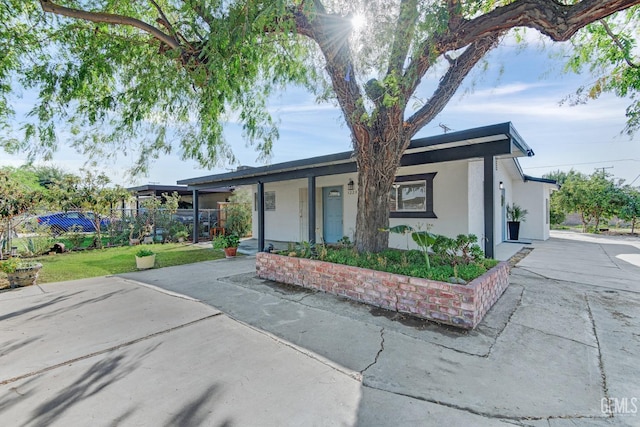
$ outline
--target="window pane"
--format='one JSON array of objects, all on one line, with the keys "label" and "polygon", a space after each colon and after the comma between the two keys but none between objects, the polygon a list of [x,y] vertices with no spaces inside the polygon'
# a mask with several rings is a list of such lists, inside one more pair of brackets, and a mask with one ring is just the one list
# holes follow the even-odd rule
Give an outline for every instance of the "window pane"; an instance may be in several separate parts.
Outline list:
[{"label": "window pane", "polygon": [[398,183],[394,184],[390,193],[390,211],[426,211],[426,181],[418,181],[416,182]]}]

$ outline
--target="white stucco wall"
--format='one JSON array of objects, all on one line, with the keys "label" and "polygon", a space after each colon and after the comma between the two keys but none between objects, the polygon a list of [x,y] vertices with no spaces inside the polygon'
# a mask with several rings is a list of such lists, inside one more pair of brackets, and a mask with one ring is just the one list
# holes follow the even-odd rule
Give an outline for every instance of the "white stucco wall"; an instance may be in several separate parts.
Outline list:
[{"label": "white stucco wall", "polygon": [[[276,211],[265,211],[265,239],[283,241],[299,242],[308,240],[308,220],[307,216],[308,202],[308,194],[304,202],[305,206],[301,210],[300,195],[300,189],[307,189],[308,183],[307,179],[299,179],[289,181],[266,183],[264,187],[264,192],[275,191],[276,195]],[[343,234],[353,240],[355,230],[357,199],[357,192],[350,193],[347,188],[347,184],[350,178],[357,184],[357,175],[353,173],[316,178],[316,237],[318,241],[322,241],[323,231],[322,217],[323,219],[322,188],[327,187],[342,186],[343,200]],[[253,235],[257,237],[258,233],[257,224],[257,211],[253,209]],[[251,187],[254,194],[257,190],[257,185]]]},{"label": "white stucco wall", "polygon": [[[504,159],[499,159],[495,161],[497,167],[494,165],[495,182],[494,183],[495,194],[494,203],[494,242],[498,244],[508,239],[508,234],[506,228],[506,205],[511,204],[513,192],[513,181],[521,179],[519,174],[513,172],[513,159],[508,158]],[[501,188],[499,188],[501,182],[503,186],[505,196],[503,201]]]},{"label": "white stucco wall", "polygon": [[[399,169],[397,176],[436,172],[433,182],[433,198],[434,212],[437,218],[390,218],[390,226],[405,224],[415,228],[424,230],[431,224],[431,232],[453,237],[459,234],[465,234],[469,232],[469,222],[468,209],[469,205],[468,194],[468,167],[466,161],[459,161],[404,167]],[[389,241],[390,247],[406,249],[408,239],[410,248],[417,248],[413,241],[404,236],[391,233]]]},{"label": "white stucco wall", "polygon": [[[406,224],[418,229],[426,229],[429,225],[432,232],[452,237],[461,234],[476,234],[482,247],[484,243],[484,160],[450,162],[403,167],[398,170],[397,176],[430,173],[435,173],[433,184],[433,202],[436,218],[390,218],[390,226]],[[535,182],[523,182],[511,158],[494,160],[494,187],[495,191],[494,208],[494,240],[497,245],[506,238],[506,222],[504,206],[515,202],[530,212],[526,221],[521,227],[521,238],[545,240],[550,236],[545,203],[548,199],[552,186]],[[265,184],[265,191],[276,191],[276,211],[265,211],[265,239],[298,242],[308,240],[306,211],[300,209],[300,189],[307,189],[307,179]],[[356,224],[357,196],[357,175],[353,173],[316,178],[316,234],[318,242],[322,241],[323,225],[322,187],[342,186],[343,198],[343,233],[353,241]],[[412,240],[406,236],[390,234],[390,246],[404,249],[416,247]],[[253,235],[257,236],[257,212],[253,210]],[[347,188],[348,179],[354,180],[355,190],[350,193]],[[505,189],[505,199],[501,200],[500,181]]]},{"label": "white stucco wall", "polygon": [[549,184],[532,181],[519,181],[514,183],[514,190],[513,201],[528,211],[525,221],[520,224],[520,237],[526,239],[541,240],[545,240],[549,238],[549,230],[550,228],[548,206],[551,191],[554,186]]},{"label": "white stucco wall", "polygon": [[[405,224],[424,230],[430,223],[432,232],[454,237],[458,234],[470,232],[469,200],[468,196],[469,170],[465,161],[405,167],[399,169],[397,176],[427,173],[436,173],[433,184],[434,211],[438,218],[391,218],[390,226]],[[289,181],[265,184],[265,191],[276,191],[276,211],[265,211],[265,239],[296,242],[308,239],[305,226],[302,236],[300,229],[301,220],[299,194],[301,188],[307,188],[307,179]],[[343,186],[343,234],[353,240],[356,226],[357,194],[357,175],[353,173],[316,178],[316,235],[319,242],[323,236],[322,214],[322,187]],[[392,234],[390,240],[390,247],[407,248],[407,237]],[[482,211],[476,208],[473,217],[475,233],[482,233]],[[482,191],[482,162],[474,168],[474,173],[481,174],[474,179],[474,185]],[[257,237],[257,211],[253,210],[253,235]],[[356,189],[351,195],[347,189],[348,179],[353,179]],[[482,194],[473,199],[474,203],[482,203]],[[414,243],[410,240],[410,247],[415,248]],[[306,225],[306,218],[301,222]],[[256,185],[252,191],[256,193]]]},{"label": "white stucco wall", "polygon": [[483,188],[484,178],[484,164],[483,160],[468,162],[468,234],[475,234],[478,238],[478,242],[484,250],[484,192]]}]

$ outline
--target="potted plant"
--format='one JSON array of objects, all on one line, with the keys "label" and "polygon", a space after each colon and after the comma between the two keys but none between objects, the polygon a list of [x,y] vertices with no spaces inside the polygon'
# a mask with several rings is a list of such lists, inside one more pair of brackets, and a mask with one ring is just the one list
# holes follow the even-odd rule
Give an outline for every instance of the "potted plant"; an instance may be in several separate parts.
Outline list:
[{"label": "potted plant", "polygon": [[144,269],[149,269],[154,267],[155,263],[155,258],[156,254],[149,249],[141,248],[136,253],[136,262],[137,268],[141,270]]},{"label": "potted plant", "polygon": [[227,258],[235,257],[236,255],[240,240],[237,234],[233,233],[228,234],[222,234],[215,237],[212,243],[214,249],[223,249]]},{"label": "potted plant", "polygon": [[520,222],[524,222],[527,214],[529,214],[527,210],[514,203],[511,205],[507,205],[507,216],[509,235],[509,240],[513,240],[517,241],[519,238],[519,234]]},{"label": "potted plant", "polygon": [[174,238],[179,242],[181,243],[185,241],[189,236],[189,234],[187,230],[179,230],[181,231],[177,231],[174,235]]},{"label": "potted plant", "polygon": [[0,270],[6,273],[11,288],[27,286],[36,284],[39,273],[42,267],[42,264],[34,262],[25,262],[16,257],[12,257],[5,261],[0,261]]}]

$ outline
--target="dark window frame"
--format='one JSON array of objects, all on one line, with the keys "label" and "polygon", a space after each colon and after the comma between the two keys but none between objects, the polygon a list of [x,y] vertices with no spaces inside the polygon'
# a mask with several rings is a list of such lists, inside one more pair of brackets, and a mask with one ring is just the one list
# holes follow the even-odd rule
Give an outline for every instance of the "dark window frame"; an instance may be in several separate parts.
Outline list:
[{"label": "dark window frame", "polygon": [[425,181],[426,190],[425,211],[390,211],[389,216],[391,218],[438,218],[434,211],[433,194],[433,181],[437,172],[428,173],[398,176],[395,178],[394,183],[398,183],[414,181]]}]

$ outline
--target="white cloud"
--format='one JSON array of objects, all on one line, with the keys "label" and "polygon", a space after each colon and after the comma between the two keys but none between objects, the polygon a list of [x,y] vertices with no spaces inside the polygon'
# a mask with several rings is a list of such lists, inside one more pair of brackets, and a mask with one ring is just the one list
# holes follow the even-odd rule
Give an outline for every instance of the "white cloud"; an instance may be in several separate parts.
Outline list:
[{"label": "white cloud", "polygon": [[489,88],[475,91],[469,96],[478,97],[493,97],[500,96],[513,95],[518,94],[536,89],[544,88],[552,85],[549,83],[512,83],[499,86],[494,88]]}]

